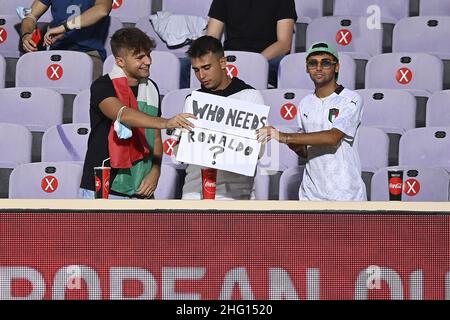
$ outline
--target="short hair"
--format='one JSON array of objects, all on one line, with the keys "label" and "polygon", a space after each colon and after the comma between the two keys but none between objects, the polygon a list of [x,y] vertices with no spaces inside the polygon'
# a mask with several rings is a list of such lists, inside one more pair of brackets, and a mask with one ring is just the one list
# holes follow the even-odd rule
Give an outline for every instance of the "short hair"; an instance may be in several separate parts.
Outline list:
[{"label": "short hair", "polygon": [[133,54],[136,54],[142,51],[149,52],[153,50],[156,46],[155,41],[147,36],[143,31],[137,28],[131,27],[133,28],[122,28],[116,31],[113,35],[110,43],[113,55],[117,57],[122,49],[126,49],[132,51]]},{"label": "short hair", "polygon": [[200,37],[192,42],[187,52],[188,58],[199,58],[211,52],[211,53],[215,54],[218,58],[224,57],[224,50],[221,42],[217,38],[210,36],[204,36]]}]

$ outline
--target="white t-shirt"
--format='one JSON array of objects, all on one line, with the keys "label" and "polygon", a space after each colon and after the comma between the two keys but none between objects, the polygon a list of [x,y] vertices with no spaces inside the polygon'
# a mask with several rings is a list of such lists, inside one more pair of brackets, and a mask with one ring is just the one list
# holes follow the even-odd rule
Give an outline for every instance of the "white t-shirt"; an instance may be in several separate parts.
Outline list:
[{"label": "white t-shirt", "polygon": [[361,121],[363,106],[363,101],[358,93],[339,86],[334,93],[323,99],[318,98],[314,93],[303,98],[299,104],[298,120],[301,131],[308,133],[329,130],[335,127],[346,135],[336,147],[326,146],[308,146],[308,159],[299,192],[299,200],[323,200],[346,201],[354,200],[359,201],[366,200],[366,192],[364,183],[361,177],[361,166],[354,139]]},{"label": "white t-shirt", "polygon": [[[248,200],[254,198],[254,177],[250,177],[226,171],[218,170],[216,181],[216,200]],[[182,199],[192,199],[196,200],[201,199],[201,191],[202,185],[201,170],[200,166],[190,164],[187,168],[184,186],[183,185]],[[264,104],[264,100],[260,92],[254,89],[245,89],[226,97],[243,100],[258,104]],[[191,103],[191,97],[189,96],[186,100],[185,104]]]}]

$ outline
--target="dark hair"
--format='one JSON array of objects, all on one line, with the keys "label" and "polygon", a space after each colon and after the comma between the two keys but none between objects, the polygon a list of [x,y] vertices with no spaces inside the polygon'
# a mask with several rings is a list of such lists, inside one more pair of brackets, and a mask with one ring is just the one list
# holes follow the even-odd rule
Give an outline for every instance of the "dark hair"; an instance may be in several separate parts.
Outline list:
[{"label": "dark hair", "polygon": [[211,52],[211,53],[215,54],[218,58],[224,57],[224,50],[221,42],[217,39],[211,36],[202,36],[192,42],[187,52],[188,58],[199,58]]},{"label": "dark hair", "polygon": [[121,28],[114,33],[112,37],[110,42],[113,55],[117,57],[122,49],[126,49],[132,51],[133,54],[136,54],[142,51],[145,52],[149,52],[153,50],[156,46],[155,42],[150,38],[141,30],[137,28]]}]

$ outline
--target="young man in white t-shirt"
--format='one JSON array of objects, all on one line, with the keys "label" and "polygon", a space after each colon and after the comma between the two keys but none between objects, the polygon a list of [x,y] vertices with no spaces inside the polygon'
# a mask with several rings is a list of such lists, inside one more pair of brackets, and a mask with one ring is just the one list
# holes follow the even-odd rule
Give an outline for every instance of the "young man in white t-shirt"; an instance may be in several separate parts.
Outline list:
[{"label": "young man in white t-shirt", "polygon": [[312,45],[307,53],[306,64],[306,70],[315,85],[315,92],[302,99],[299,104],[298,121],[300,129],[300,133],[283,133],[269,126],[258,130],[258,140],[263,141],[268,141],[272,138],[287,145],[301,156],[307,159],[306,166],[299,192],[299,199],[303,200],[366,201],[365,185],[361,177],[361,169],[359,157],[354,142],[361,121],[363,102],[359,94],[336,83],[339,71],[339,58],[336,49],[323,41]]},{"label": "young man in white t-shirt", "polygon": [[[236,77],[231,79],[227,76],[226,69],[226,59],[221,42],[215,38],[210,36],[202,36],[193,42],[188,51],[188,55],[191,60],[192,67],[198,80],[201,82],[201,88],[197,91],[246,101],[258,104],[265,104],[260,92]],[[226,171],[218,170],[216,184],[216,200],[247,200],[252,198],[254,178]],[[186,175],[182,195],[182,199],[201,199],[201,167],[194,165],[189,165],[186,170]],[[191,97],[187,96],[185,104],[191,104]]]}]

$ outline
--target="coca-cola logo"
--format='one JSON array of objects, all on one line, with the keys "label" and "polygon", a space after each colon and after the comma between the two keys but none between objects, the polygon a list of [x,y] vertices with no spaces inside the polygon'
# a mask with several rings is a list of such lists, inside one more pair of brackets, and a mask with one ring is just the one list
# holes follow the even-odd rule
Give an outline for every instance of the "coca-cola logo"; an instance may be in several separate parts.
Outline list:
[{"label": "coca-cola logo", "polygon": [[101,188],[101,179],[100,181],[99,177],[96,176],[95,179],[95,187],[97,193]]},{"label": "coca-cola logo", "polygon": [[400,195],[402,191],[402,179],[400,178],[391,178],[389,182],[389,192],[393,195]]},{"label": "coca-cola logo", "polygon": [[204,189],[204,191],[211,194],[215,194],[216,187],[216,183],[213,181],[209,181],[208,179],[204,179],[203,183]]}]

